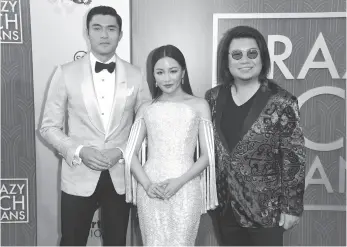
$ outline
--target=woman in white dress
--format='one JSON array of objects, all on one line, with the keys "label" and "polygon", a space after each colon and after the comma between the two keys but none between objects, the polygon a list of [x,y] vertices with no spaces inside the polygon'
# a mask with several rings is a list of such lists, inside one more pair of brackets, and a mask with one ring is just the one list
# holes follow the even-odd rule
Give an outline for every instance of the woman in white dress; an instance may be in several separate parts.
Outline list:
[{"label": "woman in white dress", "polygon": [[[155,83],[153,101],[143,104],[137,112],[125,153],[126,169],[126,200],[137,205],[142,238],[145,245],[194,245],[199,225],[201,214],[210,209],[214,209],[218,205],[216,191],[213,129],[211,121],[211,115],[208,103],[204,99],[193,96],[189,81],[188,74],[184,57],[179,49],[171,45],[167,45],[157,48],[154,52],[152,58],[152,69]],[[148,157],[143,167],[138,156],[142,143],[147,137],[148,149]],[[194,163],[194,153],[198,141],[200,148],[200,156]]]}]

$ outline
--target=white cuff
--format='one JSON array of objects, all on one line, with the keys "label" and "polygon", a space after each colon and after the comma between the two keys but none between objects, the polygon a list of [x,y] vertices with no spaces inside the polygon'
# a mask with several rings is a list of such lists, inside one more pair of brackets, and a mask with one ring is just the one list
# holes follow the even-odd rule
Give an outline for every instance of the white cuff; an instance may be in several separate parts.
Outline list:
[{"label": "white cuff", "polygon": [[83,145],[79,145],[76,150],[75,152],[75,156],[79,158],[80,158],[79,153],[80,155],[80,151],[84,146]]},{"label": "white cuff", "polygon": [[81,146],[78,146],[73,157],[72,164],[73,166],[80,165],[82,161],[79,155],[80,153],[80,151],[83,147],[83,145],[79,145]]}]

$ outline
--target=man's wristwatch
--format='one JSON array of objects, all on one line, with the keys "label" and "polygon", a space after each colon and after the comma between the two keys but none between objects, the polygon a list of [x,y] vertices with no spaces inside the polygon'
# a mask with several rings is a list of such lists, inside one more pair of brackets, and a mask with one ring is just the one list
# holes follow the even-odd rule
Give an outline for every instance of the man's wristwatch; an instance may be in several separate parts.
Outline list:
[{"label": "man's wristwatch", "polygon": [[118,161],[118,163],[123,164],[125,164],[125,160],[123,156],[123,152],[121,148],[117,147],[115,148],[119,150],[120,150],[121,154],[121,157]]}]

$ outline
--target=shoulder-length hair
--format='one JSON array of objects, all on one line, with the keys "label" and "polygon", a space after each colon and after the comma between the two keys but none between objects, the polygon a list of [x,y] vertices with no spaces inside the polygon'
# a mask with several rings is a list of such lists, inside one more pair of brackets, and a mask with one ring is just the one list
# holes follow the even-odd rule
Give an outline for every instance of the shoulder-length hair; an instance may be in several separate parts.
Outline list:
[{"label": "shoulder-length hair", "polygon": [[149,82],[150,86],[153,90],[152,97],[155,100],[159,98],[162,94],[163,93],[161,89],[160,88],[155,86],[154,69],[154,67],[158,60],[165,57],[169,57],[177,61],[178,63],[181,67],[184,72],[185,70],[184,77],[184,82],[181,86],[183,91],[187,93],[188,94],[193,95],[191,87],[189,80],[188,72],[185,59],[184,56],[180,50],[176,47],[172,45],[164,45],[166,46],[162,46],[155,49],[152,55],[151,64],[151,69],[150,71],[151,73],[149,77]]},{"label": "shoulder-length hair", "polygon": [[259,48],[260,52],[260,56],[262,64],[262,68],[260,73],[259,78],[260,83],[264,84],[267,80],[267,76],[270,68],[270,57],[268,49],[267,44],[263,35],[256,29],[249,26],[238,26],[228,30],[226,33],[225,33],[218,46],[217,57],[217,80],[218,84],[233,84],[234,79],[230,72],[229,67],[229,58],[228,60],[229,52],[229,47],[233,39],[244,38],[251,38],[255,40]]}]

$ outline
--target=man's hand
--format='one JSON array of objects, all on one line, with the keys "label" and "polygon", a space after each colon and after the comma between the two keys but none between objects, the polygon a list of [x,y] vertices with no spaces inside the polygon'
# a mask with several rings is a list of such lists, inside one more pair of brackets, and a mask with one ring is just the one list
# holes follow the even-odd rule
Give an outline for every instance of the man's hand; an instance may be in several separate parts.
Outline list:
[{"label": "man's hand", "polygon": [[107,149],[102,151],[102,153],[108,160],[108,162],[110,165],[109,169],[110,168],[112,167],[120,161],[118,160],[122,158],[122,153],[120,149],[118,148],[114,148],[112,149]]},{"label": "man's hand", "polygon": [[90,147],[83,147],[80,151],[80,157],[85,165],[91,169],[99,171],[108,170],[111,166],[110,160],[100,151],[94,148]]},{"label": "man's hand", "polygon": [[287,214],[281,213],[279,224],[279,226],[283,226],[283,228],[287,230],[293,227],[298,224],[300,219],[299,217]]}]

